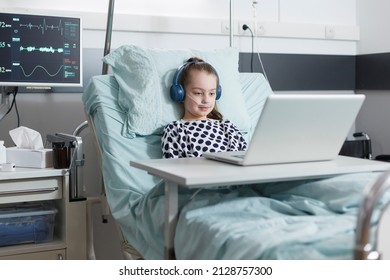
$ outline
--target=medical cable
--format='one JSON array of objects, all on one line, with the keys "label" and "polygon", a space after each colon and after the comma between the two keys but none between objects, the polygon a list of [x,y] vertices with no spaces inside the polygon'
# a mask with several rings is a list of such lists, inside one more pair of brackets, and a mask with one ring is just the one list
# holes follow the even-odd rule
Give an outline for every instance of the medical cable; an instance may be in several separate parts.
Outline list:
[{"label": "medical cable", "polygon": [[17,117],[17,127],[20,127],[20,118],[18,109],[16,101],[16,94],[15,92],[13,95],[13,101],[15,101],[14,103],[15,105],[15,110]]},{"label": "medical cable", "polygon": [[270,82],[269,81],[265,70],[263,64],[261,57],[259,52],[257,52],[258,58],[263,72],[264,76],[265,77],[267,81],[270,85],[271,86]]},{"label": "medical cable", "polygon": [[251,72],[253,73],[254,56],[254,34],[252,30],[248,25],[244,24],[242,27],[244,31],[249,30],[251,34],[252,43],[251,58]]},{"label": "medical cable", "polygon": [[[197,101],[194,97],[189,94],[186,94],[187,98],[188,97],[196,104],[200,107],[209,107],[214,103],[212,102],[201,102],[201,103]],[[214,99],[213,101],[215,101],[215,96]]]},{"label": "medical cable", "polygon": [[[257,30],[257,11],[256,6],[258,3],[258,1],[257,0],[253,0],[252,3],[253,10],[254,26],[254,31],[256,34]],[[261,56],[259,51],[257,51],[257,55],[262,71],[263,74],[265,78],[269,84],[272,89],[272,87],[270,83],[267,75],[262,61]],[[279,3],[279,8],[280,6],[280,1]],[[253,50],[252,52],[254,52]],[[253,44],[254,46],[254,43]]]},{"label": "medical cable", "polygon": [[18,92],[18,87],[12,87],[12,92],[7,92],[8,95],[12,94],[13,98],[12,102],[10,106],[4,116],[6,116],[10,113],[14,106],[15,106],[15,110],[17,117],[17,127],[21,126],[20,125],[20,118],[17,106],[16,100],[16,96]]}]

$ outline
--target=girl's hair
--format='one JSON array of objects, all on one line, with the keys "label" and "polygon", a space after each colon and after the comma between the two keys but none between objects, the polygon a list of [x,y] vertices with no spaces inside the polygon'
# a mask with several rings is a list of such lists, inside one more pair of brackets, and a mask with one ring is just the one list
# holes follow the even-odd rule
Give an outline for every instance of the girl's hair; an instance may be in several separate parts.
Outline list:
[{"label": "girl's hair", "polygon": [[[204,71],[208,73],[209,74],[213,74],[218,80],[218,76],[217,74],[211,65],[203,60],[197,57],[191,57],[191,58],[186,61],[189,62],[195,62],[189,64],[185,66],[180,75],[178,80],[180,85],[185,89],[186,86],[189,82],[190,71]],[[207,116],[209,118],[218,120],[222,120],[223,118],[222,114],[218,111],[216,103],[213,109]],[[219,84],[219,82],[217,79],[217,84]]]}]

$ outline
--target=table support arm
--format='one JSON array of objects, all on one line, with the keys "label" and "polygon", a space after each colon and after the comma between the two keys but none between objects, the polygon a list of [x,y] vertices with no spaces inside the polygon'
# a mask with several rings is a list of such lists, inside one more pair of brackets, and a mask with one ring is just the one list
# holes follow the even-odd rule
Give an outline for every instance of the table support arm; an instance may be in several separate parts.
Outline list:
[{"label": "table support arm", "polygon": [[165,181],[165,230],[164,228],[165,234],[165,259],[175,259],[174,246],[174,239],[177,222],[178,214],[178,185],[169,181]]}]

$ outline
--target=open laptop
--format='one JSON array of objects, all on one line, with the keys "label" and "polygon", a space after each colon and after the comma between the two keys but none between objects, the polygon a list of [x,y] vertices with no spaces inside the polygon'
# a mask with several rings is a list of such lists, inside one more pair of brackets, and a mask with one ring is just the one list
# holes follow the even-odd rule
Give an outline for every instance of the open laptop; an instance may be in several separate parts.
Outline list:
[{"label": "open laptop", "polygon": [[267,99],[246,152],[232,152],[202,153],[205,158],[222,161],[239,165],[257,165],[331,160],[336,158],[346,138],[365,99],[364,95],[345,94],[341,95],[335,94],[324,95],[294,94],[272,94]]}]

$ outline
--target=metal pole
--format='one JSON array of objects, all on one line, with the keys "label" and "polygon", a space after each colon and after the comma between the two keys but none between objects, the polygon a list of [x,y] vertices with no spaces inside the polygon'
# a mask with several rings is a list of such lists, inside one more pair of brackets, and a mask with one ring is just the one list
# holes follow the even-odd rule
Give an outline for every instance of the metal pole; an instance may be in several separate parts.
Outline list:
[{"label": "metal pole", "polygon": [[[371,240],[370,236],[371,232],[371,220],[376,206],[378,202],[383,196],[385,192],[390,188],[390,170],[382,174],[375,182],[366,192],[364,197],[363,202],[359,210],[356,234],[354,256],[355,259],[380,259],[380,254],[376,251],[377,244],[371,244]],[[389,202],[387,202],[386,206],[382,209],[386,209]],[[378,228],[375,229],[375,234],[377,234]]]},{"label": "metal pole", "polygon": [[233,47],[233,32],[234,34],[233,20],[234,16],[233,11],[234,1],[232,0],[230,0],[230,4],[229,21],[230,38],[230,47]]},{"label": "metal pole", "polygon": [[[106,31],[105,45],[104,52],[104,56],[108,54],[110,52],[111,40],[112,31],[113,19],[114,8],[115,0],[110,0],[109,3],[108,13]],[[108,65],[105,63],[103,63],[102,74],[104,75],[108,73]]]},{"label": "metal pole", "polygon": [[72,134],[72,135],[76,136],[80,136],[81,131],[85,130],[84,129],[88,127],[88,121],[86,121],[82,122],[80,125],[79,124],[76,128]]}]

